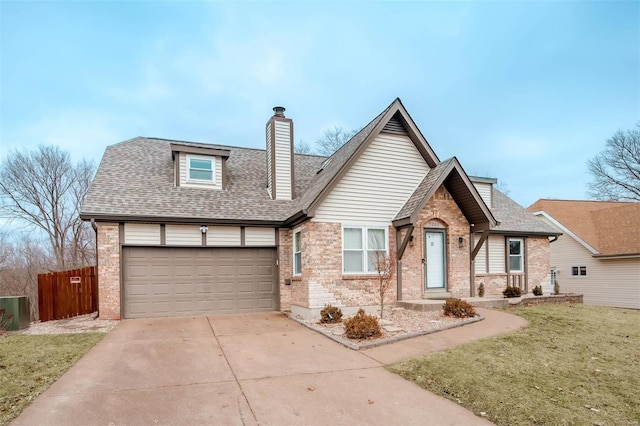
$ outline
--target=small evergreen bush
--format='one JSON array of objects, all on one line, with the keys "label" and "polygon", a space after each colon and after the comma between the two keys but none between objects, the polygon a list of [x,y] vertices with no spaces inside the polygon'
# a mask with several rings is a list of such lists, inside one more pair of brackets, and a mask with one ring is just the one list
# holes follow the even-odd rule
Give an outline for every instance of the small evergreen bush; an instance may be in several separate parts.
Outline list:
[{"label": "small evergreen bush", "polygon": [[484,283],[482,283],[479,285],[478,292],[479,297],[484,297],[485,293],[485,290]]},{"label": "small evergreen bush", "polygon": [[382,333],[379,323],[376,317],[366,314],[364,310],[360,308],[355,316],[344,321],[345,329],[345,336],[350,339],[364,339],[380,337]]},{"label": "small evergreen bush", "polygon": [[444,315],[453,317],[458,318],[470,318],[476,316],[476,312],[473,306],[469,303],[460,299],[454,298],[447,298],[443,307]]},{"label": "small evergreen bush", "polygon": [[557,279],[554,285],[554,293],[555,295],[559,295],[560,293],[560,287],[558,282]]},{"label": "small evergreen bush", "polygon": [[540,285],[533,287],[533,291],[532,291],[535,296],[541,296],[543,295],[543,291],[541,286]]},{"label": "small evergreen bush", "polygon": [[321,317],[320,322],[324,324],[332,324],[341,322],[343,314],[340,308],[333,306],[329,304],[322,309],[320,313]]},{"label": "small evergreen bush", "polygon": [[507,286],[505,290],[503,292],[504,297],[509,298],[520,297],[521,295],[521,290],[519,287],[511,286]]}]

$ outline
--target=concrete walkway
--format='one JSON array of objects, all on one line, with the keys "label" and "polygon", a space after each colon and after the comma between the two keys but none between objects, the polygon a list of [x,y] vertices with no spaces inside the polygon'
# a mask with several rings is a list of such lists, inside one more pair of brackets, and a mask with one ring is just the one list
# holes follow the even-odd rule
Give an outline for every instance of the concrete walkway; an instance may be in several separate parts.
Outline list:
[{"label": "concrete walkway", "polygon": [[277,425],[300,424],[460,425],[491,424],[454,403],[424,390],[384,369],[385,364],[519,328],[526,324],[521,318],[501,312],[480,310],[487,319],[471,325],[360,352],[350,350],[276,313],[244,315],[123,321],[82,359],[37,399],[14,421],[14,425],[200,424]]}]

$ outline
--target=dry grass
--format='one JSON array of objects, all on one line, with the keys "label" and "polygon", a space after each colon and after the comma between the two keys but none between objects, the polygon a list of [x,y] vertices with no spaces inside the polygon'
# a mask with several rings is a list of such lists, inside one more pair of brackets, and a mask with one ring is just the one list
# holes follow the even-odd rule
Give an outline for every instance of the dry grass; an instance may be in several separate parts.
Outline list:
[{"label": "dry grass", "polygon": [[37,396],[45,390],[73,365],[90,349],[104,337],[105,333],[86,333],[82,334],[50,335],[27,335],[11,334],[0,336],[0,425],[6,425],[20,413]]},{"label": "dry grass", "polygon": [[530,322],[529,327],[513,333],[461,346],[451,350],[393,365],[389,369],[426,389],[452,400],[500,425],[640,425],[640,311],[578,305],[539,305],[512,309],[508,312],[522,316]]}]

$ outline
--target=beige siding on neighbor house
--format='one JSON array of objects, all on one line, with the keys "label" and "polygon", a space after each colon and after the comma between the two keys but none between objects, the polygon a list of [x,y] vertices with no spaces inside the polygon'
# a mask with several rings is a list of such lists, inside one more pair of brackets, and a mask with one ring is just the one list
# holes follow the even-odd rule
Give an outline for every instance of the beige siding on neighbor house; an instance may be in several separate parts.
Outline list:
[{"label": "beige siding on neighbor house", "polygon": [[206,238],[207,238],[207,245],[212,246],[241,246],[241,231],[240,227],[222,226],[209,226]]},{"label": "beige siding on neighbor house", "polygon": [[202,233],[199,225],[166,225],[165,230],[166,245],[202,246]]},{"label": "beige siding on neighbor house", "polygon": [[292,199],[292,161],[291,140],[292,122],[275,120],[275,161],[276,199]]},{"label": "beige siding on neighbor house", "polygon": [[[551,268],[557,268],[557,278],[561,292],[570,292],[584,294],[583,300],[585,304],[599,305],[640,309],[640,258],[616,259],[605,260],[592,257],[592,253],[570,236],[565,233],[550,245],[551,257]],[[587,277],[571,277],[571,266],[587,266]],[[541,219],[554,226],[551,222],[542,217]]]},{"label": "beige siding on neighbor house", "polygon": [[489,273],[505,273],[505,241],[504,237],[497,235],[495,236],[491,235],[487,240],[489,244],[488,246],[489,266]]},{"label": "beige siding on neighbor house", "polygon": [[245,227],[245,245],[250,246],[275,246],[275,232],[274,228]]},{"label": "beige siding on neighbor house", "polygon": [[197,182],[188,182],[188,170],[187,157],[189,154],[182,153],[178,153],[179,157],[180,181],[180,186],[187,187],[218,189],[222,189],[222,158],[218,156],[212,156],[212,157],[200,155],[192,155],[193,157],[204,158],[211,158],[215,160],[214,165],[214,178],[215,182],[213,184]]},{"label": "beige siding on neighbor house", "polygon": [[316,211],[313,221],[322,222],[363,223],[386,223],[392,220],[425,176],[429,169],[423,158],[408,137],[403,135],[380,134],[371,143],[322,202]]},{"label": "beige siding on neighbor house", "polygon": [[143,224],[125,223],[124,228],[124,244],[156,245],[161,244],[160,229],[160,224]]},{"label": "beige siding on neighbor house", "polygon": [[481,197],[485,203],[488,207],[492,207],[492,198],[491,200],[492,192],[492,185],[487,183],[473,182],[473,184]]}]

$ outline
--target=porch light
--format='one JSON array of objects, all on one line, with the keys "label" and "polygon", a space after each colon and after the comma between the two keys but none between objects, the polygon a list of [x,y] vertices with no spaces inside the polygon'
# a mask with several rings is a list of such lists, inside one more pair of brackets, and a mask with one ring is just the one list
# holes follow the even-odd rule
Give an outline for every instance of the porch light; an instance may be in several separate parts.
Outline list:
[{"label": "porch light", "polygon": [[458,244],[459,248],[463,248],[464,246],[464,239],[463,237],[459,237],[458,240]]},{"label": "porch light", "polygon": [[208,227],[206,225],[202,225],[200,228],[200,229],[202,233],[202,234],[206,234],[208,230]]}]

